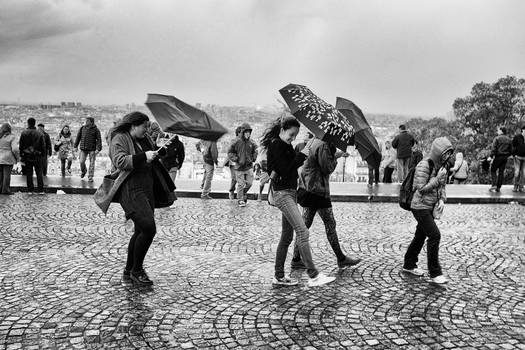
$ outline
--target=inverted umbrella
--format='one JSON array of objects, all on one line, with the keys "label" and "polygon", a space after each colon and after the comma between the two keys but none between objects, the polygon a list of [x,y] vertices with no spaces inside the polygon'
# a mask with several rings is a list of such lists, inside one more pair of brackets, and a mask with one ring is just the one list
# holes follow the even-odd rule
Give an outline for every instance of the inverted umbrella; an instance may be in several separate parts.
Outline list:
[{"label": "inverted umbrella", "polygon": [[145,103],[162,129],[166,132],[205,140],[216,141],[229,131],[205,112],[190,105],[178,99],[173,96],[157,94],[149,94]]},{"label": "inverted umbrella", "polygon": [[375,167],[379,167],[381,160],[381,150],[377,141],[373,134],[370,126],[361,110],[351,101],[337,96],[336,107],[338,110],[354,128],[354,135],[356,148],[364,160],[370,165]]},{"label": "inverted umbrella", "polygon": [[305,86],[294,84],[290,84],[279,90],[280,93],[289,107],[292,114],[303,124],[317,137],[325,141],[333,143],[339,149],[346,151],[347,146],[351,144],[352,140],[353,130],[352,126],[347,122],[345,117],[331,105],[321,99]]}]

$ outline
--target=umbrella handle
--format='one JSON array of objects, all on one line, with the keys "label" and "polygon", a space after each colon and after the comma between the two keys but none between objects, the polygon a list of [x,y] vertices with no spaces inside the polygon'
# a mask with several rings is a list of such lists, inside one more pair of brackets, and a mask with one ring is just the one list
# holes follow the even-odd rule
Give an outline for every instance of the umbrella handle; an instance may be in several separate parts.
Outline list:
[{"label": "umbrella handle", "polygon": [[165,144],[157,149],[156,152],[160,151],[161,149],[166,148],[167,143],[168,144],[178,136],[176,134],[174,135],[167,140]]}]

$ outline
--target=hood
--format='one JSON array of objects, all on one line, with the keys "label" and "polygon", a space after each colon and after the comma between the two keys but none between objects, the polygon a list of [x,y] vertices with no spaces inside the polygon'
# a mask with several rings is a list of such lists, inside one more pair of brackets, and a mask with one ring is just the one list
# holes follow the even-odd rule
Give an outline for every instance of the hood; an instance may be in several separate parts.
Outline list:
[{"label": "hood", "polygon": [[445,137],[439,137],[434,140],[431,147],[430,155],[430,159],[439,167],[440,167],[444,164],[441,164],[441,155],[447,151],[452,150],[453,150],[453,148],[451,142]]},{"label": "hood", "polygon": [[240,133],[243,133],[248,130],[251,131],[253,130],[249,124],[247,123],[243,123],[242,125],[241,123],[240,129]]}]

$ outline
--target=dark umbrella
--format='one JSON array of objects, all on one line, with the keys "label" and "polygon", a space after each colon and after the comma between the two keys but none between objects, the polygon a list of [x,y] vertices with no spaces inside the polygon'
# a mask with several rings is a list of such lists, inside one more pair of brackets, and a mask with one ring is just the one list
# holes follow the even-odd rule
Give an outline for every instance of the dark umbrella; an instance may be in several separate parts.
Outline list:
[{"label": "dark umbrella", "polygon": [[292,114],[303,124],[317,137],[325,141],[333,143],[339,149],[346,151],[347,146],[351,144],[353,132],[352,126],[347,122],[345,117],[331,105],[327,103],[318,97],[309,89],[305,86],[294,84],[290,84],[279,90],[280,93],[289,107]]},{"label": "dark umbrella", "polygon": [[354,135],[356,148],[364,160],[370,165],[374,167],[379,167],[381,160],[381,150],[376,139],[373,134],[370,126],[361,110],[352,102],[346,99],[337,96],[336,107],[339,111],[353,127],[355,133]]},{"label": "dark umbrella", "polygon": [[227,133],[227,129],[211,117],[205,112],[190,105],[172,96],[156,94],[149,94],[145,103],[162,129],[166,132],[205,140],[216,141],[222,136]]}]

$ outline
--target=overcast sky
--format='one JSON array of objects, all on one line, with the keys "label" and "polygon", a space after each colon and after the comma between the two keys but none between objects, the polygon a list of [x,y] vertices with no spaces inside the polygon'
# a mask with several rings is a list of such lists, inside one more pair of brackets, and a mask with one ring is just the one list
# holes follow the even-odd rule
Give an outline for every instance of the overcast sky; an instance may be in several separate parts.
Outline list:
[{"label": "overcast sky", "polygon": [[525,76],[525,0],[382,1],[320,0],[189,0],[185,1],[165,0],[77,0],[0,0],[0,101],[43,102],[77,101],[99,104],[143,103],[148,92],[172,94],[190,103],[200,102],[227,105],[262,105],[275,103],[279,89],[290,82],[304,84],[333,105],[337,96],[349,98],[367,112],[438,115],[449,112],[454,98],[468,94],[473,84],[480,81],[492,82],[506,75]]}]

